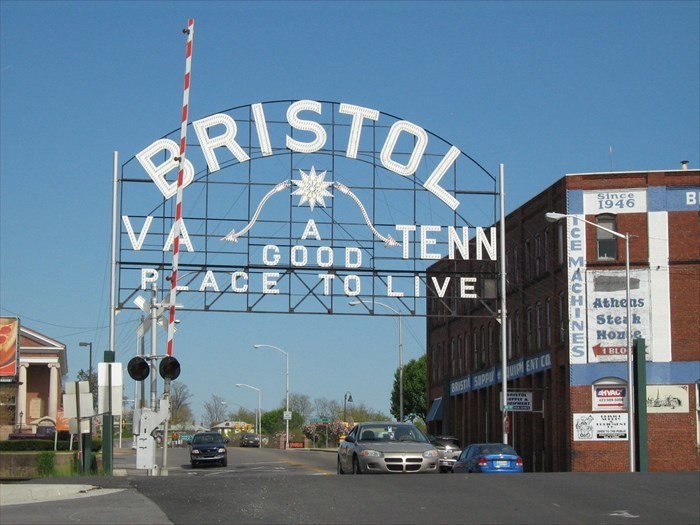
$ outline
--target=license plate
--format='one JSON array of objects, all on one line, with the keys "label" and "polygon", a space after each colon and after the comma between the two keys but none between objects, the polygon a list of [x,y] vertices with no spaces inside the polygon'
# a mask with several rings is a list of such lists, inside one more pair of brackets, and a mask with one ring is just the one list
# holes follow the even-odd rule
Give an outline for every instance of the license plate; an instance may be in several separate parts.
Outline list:
[{"label": "license plate", "polygon": [[495,466],[498,467],[508,467],[509,465],[509,461],[505,460],[499,460],[495,461]]}]

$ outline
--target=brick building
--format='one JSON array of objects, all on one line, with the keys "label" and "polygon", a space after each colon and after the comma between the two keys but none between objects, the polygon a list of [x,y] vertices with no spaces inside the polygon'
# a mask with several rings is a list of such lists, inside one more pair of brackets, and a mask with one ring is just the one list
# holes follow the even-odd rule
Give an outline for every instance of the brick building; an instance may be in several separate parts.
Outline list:
[{"label": "brick building", "polygon": [[[670,471],[699,469],[700,432],[698,391],[700,378],[700,171],[687,169],[685,164],[678,170],[643,172],[571,174],[564,177],[505,217],[507,305],[506,344],[502,345],[497,301],[461,301],[454,305],[433,296],[428,299],[427,338],[429,433],[455,435],[464,442],[501,441],[506,427],[509,441],[524,458],[526,471],[628,471],[630,454],[628,409],[627,308],[626,294],[629,289],[632,339],[644,339],[646,388],[640,375],[633,450],[637,470]],[[498,261],[440,261],[431,267],[432,274],[470,272],[499,279]],[[503,418],[501,395],[501,354],[507,353],[508,417]],[[549,223],[545,213],[556,212],[569,216]],[[630,236],[628,243],[600,227]],[[626,271],[626,245],[629,244],[629,286]]]}]

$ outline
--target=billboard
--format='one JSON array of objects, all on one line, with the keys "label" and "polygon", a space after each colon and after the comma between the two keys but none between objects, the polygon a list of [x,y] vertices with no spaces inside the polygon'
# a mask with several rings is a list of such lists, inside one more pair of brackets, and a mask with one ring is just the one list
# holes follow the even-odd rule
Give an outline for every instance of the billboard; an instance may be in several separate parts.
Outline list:
[{"label": "billboard", "polygon": [[[182,177],[183,192],[180,229],[175,226],[179,145],[176,140],[179,129],[152,143],[123,164],[118,176],[120,228],[118,235],[118,309],[132,309],[141,289],[170,289],[171,253],[176,238],[179,249],[177,301],[185,311],[348,314],[374,313],[373,299],[391,297],[407,315],[425,315],[426,296],[442,301],[452,310],[456,300],[496,301],[483,292],[497,276],[496,209],[498,180],[467,154],[417,124],[371,108],[347,103],[309,100],[281,100],[240,106],[193,121]],[[484,261],[478,272],[449,271],[427,276],[427,268],[439,259]],[[350,301],[361,302],[361,308],[349,308]]]},{"label": "billboard", "polygon": [[[624,270],[588,270],[586,274],[587,280],[587,297],[589,362],[627,361],[627,323],[626,274]],[[651,330],[651,303],[649,295],[649,269],[631,269],[630,274],[630,305],[631,321],[630,328],[632,340],[641,338],[645,338],[647,354],[653,351],[653,340]]]},{"label": "billboard", "polygon": [[0,317],[0,377],[13,377],[17,376],[19,355],[19,339],[20,323],[18,318],[10,317]]}]

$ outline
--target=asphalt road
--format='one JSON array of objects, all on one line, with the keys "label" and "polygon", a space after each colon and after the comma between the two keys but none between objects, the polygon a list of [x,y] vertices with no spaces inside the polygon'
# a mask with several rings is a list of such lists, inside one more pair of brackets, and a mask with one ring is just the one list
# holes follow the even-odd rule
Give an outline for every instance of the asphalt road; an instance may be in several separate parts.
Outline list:
[{"label": "asphalt road", "polygon": [[[251,524],[546,524],[700,524],[700,476],[699,472],[673,473],[568,473],[506,475],[435,475],[335,476],[335,454],[304,450],[230,449],[227,468],[209,467],[191,469],[184,450],[169,451],[167,476],[155,477],[130,469],[135,462],[132,456],[115,456],[115,472],[126,466],[126,476],[60,478],[36,480],[21,487],[27,491],[40,484],[48,491],[62,486],[65,493],[50,501],[7,505],[7,485],[0,486],[3,503],[0,514],[0,524],[51,524],[74,523],[114,524],[210,524],[214,523]],[[65,484],[73,485],[75,498]]]}]

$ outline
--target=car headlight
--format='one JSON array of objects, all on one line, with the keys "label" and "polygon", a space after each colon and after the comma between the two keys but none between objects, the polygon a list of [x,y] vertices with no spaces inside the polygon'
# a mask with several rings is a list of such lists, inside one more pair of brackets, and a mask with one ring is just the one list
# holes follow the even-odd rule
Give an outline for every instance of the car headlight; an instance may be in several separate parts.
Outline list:
[{"label": "car headlight", "polygon": [[365,457],[383,457],[383,453],[379,451],[368,449],[366,449],[361,451],[359,455]]},{"label": "car headlight", "polygon": [[423,457],[426,458],[437,458],[439,455],[437,450],[428,450],[424,452],[423,453]]},{"label": "car headlight", "polygon": [[220,454],[226,453],[226,448],[219,448],[218,451],[218,453],[222,453]]},{"label": "car headlight", "polygon": [[195,455],[196,455],[200,453],[201,452],[197,449],[194,449],[190,452]]}]

